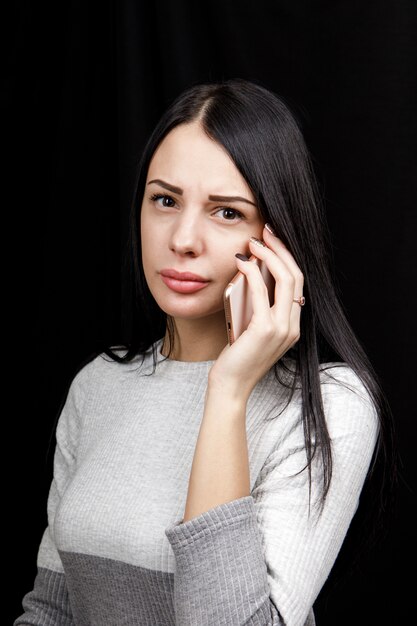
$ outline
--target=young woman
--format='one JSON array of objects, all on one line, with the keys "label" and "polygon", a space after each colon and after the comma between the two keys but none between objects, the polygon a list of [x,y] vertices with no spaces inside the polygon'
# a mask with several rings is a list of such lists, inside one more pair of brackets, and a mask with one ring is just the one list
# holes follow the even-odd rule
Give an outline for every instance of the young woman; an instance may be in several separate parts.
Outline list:
[{"label": "young woman", "polygon": [[[157,125],[142,154],[132,208],[129,259],[135,291],[132,334],[125,346],[106,350],[81,367],[71,385],[57,425],[54,471],[48,502],[48,526],[40,544],[34,589],[23,598],[24,614],[14,622],[18,624],[123,624],[195,626],[282,625],[314,625],[314,602],[335,561],[357,507],[364,482],[378,453],[383,454],[389,417],[375,375],[343,313],[331,280],[323,216],[306,147],[295,119],[281,99],[262,86],[238,79],[190,87],[173,102]],[[223,291],[238,270],[245,275],[254,312],[248,328],[232,345],[228,345],[223,302]],[[256,264],[246,260],[251,254],[264,261],[275,279],[274,303],[270,304],[265,283]]]}]

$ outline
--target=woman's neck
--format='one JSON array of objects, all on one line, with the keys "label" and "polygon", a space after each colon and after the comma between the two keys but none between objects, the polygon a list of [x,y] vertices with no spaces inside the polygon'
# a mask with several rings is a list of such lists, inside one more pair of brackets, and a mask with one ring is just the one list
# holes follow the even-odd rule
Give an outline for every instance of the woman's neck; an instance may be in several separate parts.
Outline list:
[{"label": "woman's neck", "polygon": [[[174,360],[191,362],[200,361],[216,360],[220,353],[227,343],[227,334],[225,322],[224,310],[202,319],[174,319],[174,349],[169,357]],[[170,345],[169,338],[167,329],[161,351],[162,356],[167,356]]]}]

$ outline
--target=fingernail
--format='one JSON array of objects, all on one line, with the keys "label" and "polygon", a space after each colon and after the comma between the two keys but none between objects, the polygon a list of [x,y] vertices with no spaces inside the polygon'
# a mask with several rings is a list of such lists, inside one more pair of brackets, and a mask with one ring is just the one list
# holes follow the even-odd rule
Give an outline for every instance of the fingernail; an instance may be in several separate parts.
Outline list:
[{"label": "fingernail", "polygon": [[260,240],[254,237],[252,237],[251,236],[250,241],[261,247],[266,247],[266,244]]},{"label": "fingernail", "polygon": [[239,253],[235,254],[235,256],[236,257],[241,260],[243,261],[247,261],[250,259],[247,256]]},{"label": "fingernail", "polygon": [[276,234],[273,229],[269,223],[267,223],[266,222],[265,227],[272,235],[276,236]]}]

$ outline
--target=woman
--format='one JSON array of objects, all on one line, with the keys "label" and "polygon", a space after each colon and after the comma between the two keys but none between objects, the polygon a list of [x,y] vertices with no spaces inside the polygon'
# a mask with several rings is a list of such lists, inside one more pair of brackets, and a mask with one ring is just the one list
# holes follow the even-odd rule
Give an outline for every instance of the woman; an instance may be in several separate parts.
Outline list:
[{"label": "woman", "polygon": [[[196,85],[183,92],[163,115],[146,145],[139,165],[130,232],[130,264],[135,292],[132,336],[125,346],[106,350],[81,368],[73,380],[57,425],[54,475],[48,501],[48,526],[40,544],[34,589],[23,598],[24,613],[14,624],[256,625],[314,625],[313,604],[333,565],[357,507],[361,490],[378,451],[383,454],[389,418],[376,378],[343,313],[330,278],[323,219],[307,150],[296,121],[282,100],[262,86],[243,80],[230,80],[223,83]],[[248,328],[233,344],[228,346],[222,292],[238,270],[246,276],[254,313]],[[265,262],[276,281],[272,307],[258,266],[246,260],[252,254]]]}]

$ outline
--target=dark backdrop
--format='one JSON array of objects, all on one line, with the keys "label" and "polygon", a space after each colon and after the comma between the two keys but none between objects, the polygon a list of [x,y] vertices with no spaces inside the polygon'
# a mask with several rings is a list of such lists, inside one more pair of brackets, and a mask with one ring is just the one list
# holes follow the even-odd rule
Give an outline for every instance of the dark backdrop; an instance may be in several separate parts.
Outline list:
[{"label": "dark backdrop", "polygon": [[34,584],[37,548],[46,524],[46,503],[52,472],[55,422],[67,387],[78,366],[101,342],[116,342],[121,336],[122,294],[126,288],[121,270],[134,165],[152,127],[171,100],[190,83],[237,77],[257,80],[286,98],[299,112],[325,198],[340,291],[351,322],[381,378],[394,412],[403,466],[396,508],[385,538],[375,550],[365,555],[358,570],[340,580],[332,574],[316,604],[318,626],[409,624],[412,613],[410,571],[414,571],[411,456],[415,438],[414,419],[415,344],[412,326],[415,282],[411,276],[415,238],[416,126],[415,35],[417,3],[413,0],[358,1],[269,0],[195,2],[191,0],[73,2],[62,3],[16,3],[5,29],[11,37],[5,57],[10,71],[4,75],[3,120],[12,137],[7,156],[12,193],[3,210],[6,277],[3,288],[4,334],[7,378],[4,405],[6,475],[6,573],[10,584],[5,611],[10,622],[21,612],[21,598]]}]

